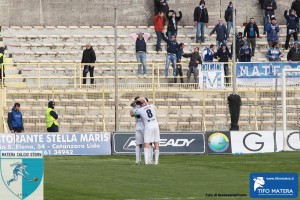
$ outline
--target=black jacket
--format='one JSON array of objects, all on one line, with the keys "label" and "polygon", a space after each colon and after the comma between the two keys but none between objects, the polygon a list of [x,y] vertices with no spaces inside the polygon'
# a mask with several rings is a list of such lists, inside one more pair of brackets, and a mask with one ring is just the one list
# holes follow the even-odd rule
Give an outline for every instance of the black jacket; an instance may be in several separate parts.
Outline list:
[{"label": "black jacket", "polygon": [[[155,5],[159,7],[159,11],[161,11],[165,13],[169,10],[169,6],[168,5],[167,0],[165,0],[162,2],[159,1],[161,0],[156,0],[155,4],[156,3]],[[166,3],[165,4],[165,5],[162,4]]]},{"label": "black jacket", "polygon": [[207,8],[205,6],[202,10],[200,7],[201,6],[197,6],[194,10],[194,21],[199,22],[208,23],[209,19]]},{"label": "black jacket", "polygon": [[[202,63],[201,57],[199,53],[198,54],[194,53],[184,53],[182,56],[186,58],[190,58],[189,66],[193,66],[197,67],[198,65],[199,64],[203,64]],[[197,64],[196,61],[199,61],[199,63]]]},{"label": "black jacket", "polygon": [[228,36],[227,28],[226,28],[225,24],[219,25],[218,23],[211,32],[210,35],[212,35],[215,31],[217,35],[216,40],[220,42],[224,42],[222,41],[227,40]]},{"label": "black jacket", "polygon": [[82,60],[81,63],[95,63],[96,59],[96,55],[95,52],[92,47],[89,49],[85,49],[83,52]]},{"label": "black jacket", "polygon": [[[265,0],[264,2],[265,16],[269,16],[270,17],[276,13],[274,12],[277,8],[277,6],[276,1],[272,0]],[[267,9],[267,7],[272,7],[272,9]]]},{"label": "black jacket", "polygon": [[294,9],[295,10],[298,17],[300,17],[300,1],[296,0],[292,3],[291,9]]},{"label": "black jacket", "polygon": [[284,14],[284,16],[287,21],[287,29],[291,29],[298,30],[299,17],[297,15],[297,17],[294,15],[290,15],[289,13],[289,16],[287,11],[285,11]]},{"label": "black jacket", "polygon": [[172,10],[168,10],[166,14],[168,21],[169,21],[167,30],[170,31],[177,31],[177,25],[180,20],[181,20],[182,16],[182,12],[180,10],[179,12],[179,16],[177,17],[176,15],[175,20],[175,24],[173,23],[172,16],[169,16],[170,11],[171,12],[175,12]]},{"label": "black jacket", "polygon": [[261,9],[264,9],[264,4],[265,0],[259,0],[259,4],[261,5]]},{"label": "black jacket", "polygon": [[258,27],[255,23],[253,24],[254,34],[253,36],[250,36],[250,29],[251,31],[250,27],[251,29],[251,23],[248,23],[245,28],[244,31],[244,35],[242,36],[249,38],[253,38],[260,37],[259,35],[259,31]]},{"label": "black jacket", "polygon": [[236,55],[238,56],[240,52],[241,47],[245,46],[244,45],[244,41],[242,37],[238,37],[237,35],[236,40]]},{"label": "black jacket", "polygon": [[225,11],[225,16],[224,17],[226,22],[230,21],[231,23],[233,20],[233,7],[228,6],[226,10]]},{"label": "black jacket", "polygon": [[292,47],[289,51],[287,55],[287,60],[290,61],[290,60],[293,61],[300,61],[300,48],[296,49],[295,47]]},{"label": "black jacket", "polygon": [[217,52],[216,56],[220,58],[219,62],[228,62],[229,58],[231,58],[232,55],[231,54],[229,51],[229,50],[226,46],[226,50],[224,51],[220,48]]}]

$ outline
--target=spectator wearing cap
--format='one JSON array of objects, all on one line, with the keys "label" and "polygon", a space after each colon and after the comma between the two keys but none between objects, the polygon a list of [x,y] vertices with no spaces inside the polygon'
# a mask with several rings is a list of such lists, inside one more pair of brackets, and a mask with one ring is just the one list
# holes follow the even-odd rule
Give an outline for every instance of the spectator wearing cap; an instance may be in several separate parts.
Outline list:
[{"label": "spectator wearing cap", "polygon": [[[177,36],[178,27],[178,23],[181,19],[182,17],[182,13],[179,8],[179,16],[176,16],[176,12],[173,10],[169,10],[167,11],[166,16],[168,20],[167,34],[168,38],[171,38],[172,35],[176,35]],[[171,15],[168,14],[172,13],[171,14]]]},{"label": "spectator wearing cap", "polygon": [[[298,26],[299,22],[299,18],[296,14],[295,10],[291,9],[288,11],[289,10],[285,10],[284,15],[285,18],[287,22],[287,29],[285,47],[286,51],[289,47],[289,44],[291,36],[293,35],[294,41],[298,41],[298,31],[299,27]],[[289,15],[288,13],[289,12]]]},{"label": "spectator wearing cap", "polygon": [[287,60],[290,62],[300,62],[300,43],[297,41],[295,41],[292,48],[289,51],[287,55]]},{"label": "spectator wearing cap", "polygon": [[229,83],[230,79],[229,78],[229,67],[227,63],[232,57],[231,53],[230,53],[228,48],[227,47],[225,43],[224,43],[220,45],[222,46],[220,47],[222,48],[218,49],[216,56],[218,61],[221,62],[225,62],[224,64],[224,68],[225,82],[228,83]]},{"label": "spectator wearing cap", "polygon": [[250,19],[249,23],[245,26],[244,33],[243,37],[246,38],[251,47],[252,50],[252,54],[254,57],[256,45],[256,38],[260,38],[258,26],[256,24],[254,20],[254,18],[250,18]]},{"label": "spectator wearing cap", "polygon": [[141,33],[134,33],[130,34],[130,36],[134,41],[135,42],[136,56],[137,62],[142,64],[138,64],[138,77],[141,77],[142,75],[142,65],[143,67],[143,74],[145,78],[147,75],[147,42],[151,36],[149,33],[143,33],[139,32]]},{"label": "spectator wearing cap", "polygon": [[92,47],[90,43],[88,43],[86,44],[86,48],[83,52],[81,64],[82,63],[84,64],[83,77],[83,84],[86,84],[86,77],[89,72],[91,77],[90,82],[92,84],[94,84],[94,66],[91,64],[96,62],[96,56],[95,52]]},{"label": "spectator wearing cap", "polygon": [[213,60],[215,56],[216,53],[214,49],[215,47],[215,45],[211,44],[210,47],[205,48],[203,51],[202,56],[203,62],[213,62]]},{"label": "spectator wearing cap", "polygon": [[201,0],[199,4],[199,6],[195,7],[194,12],[194,21],[196,28],[196,43],[200,42],[203,43],[205,42],[204,37],[204,33],[205,25],[207,28],[207,23],[209,22],[209,18],[207,9],[205,5],[205,1],[203,0]]},{"label": "spectator wearing cap", "polygon": [[227,40],[228,36],[227,28],[226,28],[225,24],[224,24],[222,19],[220,19],[219,18],[218,23],[210,33],[210,36],[216,32],[217,36],[216,37],[216,43],[217,49],[219,49],[221,44],[221,43],[225,44]]},{"label": "spectator wearing cap", "polygon": [[162,12],[158,12],[158,14],[154,16],[154,27],[157,37],[156,51],[158,52],[162,51],[161,46],[161,41],[163,36],[164,22],[164,13]]},{"label": "spectator wearing cap", "polygon": [[233,5],[232,1],[230,1],[228,6],[226,10],[225,11],[225,17],[224,15],[225,20],[227,23],[227,31],[229,36],[231,29],[233,26]]},{"label": "spectator wearing cap", "polygon": [[251,48],[249,46],[247,41],[245,41],[243,46],[240,49],[239,56],[240,54],[240,62],[251,62],[252,52]]},{"label": "spectator wearing cap", "polygon": [[[184,49],[185,46],[184,43],[180,43],[179,46],[179,47],[178,51],[176,55],[177,61],[177,70],[176,75],[178,75],[179,73],[181,83],[185,82],[183,80],[183,74],[181,60],[182,56],[184,53],[183,49]],[[174,77],[174,83],[177,83],[177,77]]]},{"label": "spectator wearing cap", "polygon": [[265,35],[267,31],[267,23],[268,25],[270,18],[271,20],[271,17],[275,15],[275,10],[277,9],[277,5],[275,0],[264,0],[264,2],[263,7],[265,11],[264,16],[264,32],[263,34]]},{"label": "spectator wearing cap", "polygon": [[48,103],[48,107],[45,112],[46,126],[48,132],[59,132],[59,124],[57,120],[58,119],[58,115],[54,110],[55,102],[53,101],[49,101]]},{"label": "spectator wearing cap", "polygon": [[278,33],[280,30],[279,26],[277,24],[276,19],[277,18],[273,17],[272,16],[271,21],[267,26],[266,28],[267,34],[267,40],[270,48],[271,47],[273,46],[273,43],[277,43],[278,45],[278,42],[279,38]]},{"label": "spectator wearing cap", "polygon": [[15,103],[13,107],[9,113],[8,112],[8,117],[7,121],[9,128],[12,133],[19,133],[25,130],[24,129],[23,123],[22,114],[20,110],[20,105],[19,103]]},{"label": "spectator wearing cap", "polygon": [[269,48],[266,54],[266,58],[267,57],[269,61],[279,61],[282,59],[280,58],[284,56],[283,55],[280,48],[279,49],[279,44],[276,42],[275,42],[271,45],[273,46]]}]

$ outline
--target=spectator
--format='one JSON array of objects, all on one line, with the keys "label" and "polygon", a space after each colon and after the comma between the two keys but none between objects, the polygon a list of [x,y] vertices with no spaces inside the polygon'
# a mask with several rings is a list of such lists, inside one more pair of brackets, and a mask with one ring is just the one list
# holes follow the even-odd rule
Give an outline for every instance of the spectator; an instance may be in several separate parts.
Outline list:
[{"label": "spectator", "polygon": [[[300,16],[300,0],[295,0],[292,4],[291,9],[295,10],[296,12],[296,14],[299,18]],[[298,31],[300,28],[298,23],[298,25]]]},{"label": "spectator", "polygon": [[240,62],[251,62],[252,52],[251,48],[249,46],[247,41],[245,41],[243,46],[240,49],[239,56],[240,54]]},{"label": "spectator", "polygon": [[53,101],[49,101],[48,103],[48,107],[45,112],[46,125],[48,133],[49,132],[59,132],[59,125],[57,119],[58,119],[58,115],[57,114],[54,110],[55,102]]},{"label": "spectator", "polygon": [[275,42],[271,45],[273,46],[269,48],[266,54],[266,56],[269,60],[270,61],[279,61],[282,59],[280,58],[284,56],[283,55],[279,47],[279,44],[276,42]]},{"label": "spectator", "polygon": [[0,47],[0,85],[2,85],[2,80],[4,83],[5,72],[5,68],[3,67],[5,67],[3,63],[5,63],[4,53],[5,49],[4,47]]},{"label": "spectator", "polygon": [[252,50],[252,54],[254,57],[256,45],[256,38],[260,38],[258,26],[256,24],[254,20],[254,18],[250,18],[250,19],[249,23],[245,26],[244,33],[244,38],[246,37],[247,39],[247,41],[250,45]]},{"label": "spectator", "polygon": [[171,62],[172,62],[173,70],[173,75],[176,76],[177,68],[177,63],[176,65],[177,59],[176,54],[178,53],[179,47],[179,46],[176,40],[176,36],[174,35],[171,36],[171,40],[165,37],[165,35],[163,35],[163,39],[167,44],[167,55],[166,60],[165,73],[165,77],[169,76],[168,75],[168,71],[170,63]]},{"label": "spectator", "polygon": [[158,8],[158,12],[161,12],[165,13],[169,10],[168,1],[169,0],[154,0],[156,1],[155,3],[157,4],[155,4]]},{"label": "spectator", "polygon": [[142,65],[143,67],[143,73],[145,78],[147,75],[147,62],[146,64],[147,56],[147,42],[151,36],[150,34],[146,33],[133,33],[129,35],[135,42],[136,56],[138,64],[139,63],[143,63],[138,65],[138,77],[141,77],[142,75]]},{"label": "spectator", "polygon": [[92,47],[90,43],[86,44],[86,48],[83,52],[82,60],[81,63],[86,63],[88,64],[84,65],[83,76],[83,84],[86,84],[86,78],[88,71],[90,74],[91,79],[90,82],[92,84],[94,84],[94,66],[91,65],[91,63],[95,63],[96,59],[96,55],[95,52]]},{"label": "spectator", "polygon": [[229,36],[231,29],[233,26],[233,3],[230,1],[228,6],[226,10],[225,11],[225,17],[224,15],[225,20],[227,23],[227,31]]},{"label": "spectator", "polygon": [[208,47],[204,49],[203,53],[202,54],[202,58],[204,62],[213,62],[213,60],[215,56],[216,53],[214,49],[215,45],[211,44],[209,48]]},{"label": "spectator", "polygon": [[[183,54],[184,54],[183,50],[185,46],[184,43],[180,43],[179,46],[179,48],[176,56],[177,60],[177,70],[176,75],[180,74],[178,75],[180,75],[180,80],[182,84],[184,82],[182,76],[183,78],[183,74],[181,60]],[[177,79],[175,76],[174,81],[176,83],[177,83]]]},{"label": "spectator", "polygon": [[222,48],[218,49],[216,56],[218,61],[221,62],[225,62],[224,64],[224,68],[225,82],[228,83],[229,83],[230,79],[229,78],[229,67],[227,62],[232,58],[232,56],[227,47],[225,43],[224,43],[220,45],[222,46],[220,47]]},{"label": "spectator", "polygon": [[[203,0],[201,0],[199,4],[194,10],[194,20],[197,31],[196,32],[196,43],[198,43],[200,39],[201,44],[205,42],[204,37],[204,29],[207,24],[209,20],[208,12],[206,7],[205,6],[205,1]],[[200,38],[199,36],[200,34]]]},{"label": "spectator", "polygon": [[164,22],[164,16],[163,12],[159,12],[158,14],[154,16],[154,26],[157,37],[156,51],[159,52],[159,51],[161,52],[162,51],[161,46],[161,41],[163,36]]},{"label": "spectator", "polygon": [[223,44],[226,43],[228,37],[228,33],[225,25],[224,24],[222,19],[220,19],[219,18],[218,23],[211,32],[210,35],[211,36],[215,31],[217,35],[216,40],[216,44],[218,50],[220,48],[220,44],[223,43]]},{"label": "spectator", "polygon": [[289,11],[289,15],[288,13],[287,15],[288,11],[286,10],[285,9],[284,16],[287,22],[287,32],[285,45],[285,49],[286,51],[289,47],[289,44],[291,36],[293,35],[294,41],[298,41],[298,30],[299,18],[296,14],[295,10],[291,9]]},{"label": "spectator", "polygon": [[194,52],[192,53],[186,53],[182,55],[183,57],[190,58],[189,67],[187,74],[187,83],[190,83],[190,80],[191,74],[194,74],[194,82],[197,83],[198,81],[199,70],[198,69],[198,65],[203,63],[202,62],[201,57],[199,53],[199,47],[195,47],[197,48],[194,48]]},{"label": "spectator", "polygon": [[156,15],[160,10],[160,0],[154,0],[154,14]]},{"label": "spectator", "polygon": [[[236,50],[235,48],[236,56],[236,60],[239,60],[240,62],[240,50],[243,46],[244,45],[243,34],[242,32],[239,32],[236,37]],[[231,49],[231,52],[233,52],[233,49]]]},{"label": "spectator", "polygon": [[280,30],[279,26],[277,24],[276,19],[277,18],[273,17],[272,16],[271,21],[267,26],[266,28],[267,34],[267,40],[270,48],[271,47],[273,46],[273,43],[278,43],[278,39],[279,39],[278,33]]},{"label": "spectator", "polygon": [[287,55],[287,60],[290,62],[298,62],[296,61],[300,62],[300,43],[297,41],[295,41],[293,46],[289,51]]},{"label": "spectator", "polygon": [[[168,38],[171,38],[172,35],[176,35],[177,37],[177,29],[178,31],[177,26],[178,22],[180,21],[182,17],[182,13],[179,8],[179,16],[176,16],[176,12],[173,10],[171,10],[167,11],[166,16],[168,20],[167,34]],[[171,11],[172,13],[172,14],[170,17],[169,14]]]},{"label": "spectator", "polygon": [[263,6],[265,11],[264,18],[264,31],[263,35],[265,35],[267,31],[267,25],[269,22],[269,21],[274,14],[275,16],[275,10],[277,9],[277,5],[275,0],[264,0],[264,2]]},{"label": "spectator", "polygon": [[23,123],[22,114],[20,110],[20,105],[19,103],[15,103],[13,107],[9,113],[8,112],[8,117],[7,121],[9,128],[12,133],[19,133],[25,130],[24,129]]}]

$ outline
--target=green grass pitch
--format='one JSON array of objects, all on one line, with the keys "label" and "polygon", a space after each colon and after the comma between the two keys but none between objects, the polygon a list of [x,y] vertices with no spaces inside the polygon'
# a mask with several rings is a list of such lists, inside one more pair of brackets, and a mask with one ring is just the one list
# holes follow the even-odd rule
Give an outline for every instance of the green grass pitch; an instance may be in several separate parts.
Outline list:
[{"label": "green grass pitch", "polygon": [[[116,199],[146,200],[155,199],[160,200],[191,199],[250,199],[249,194],[249,176],[251,172],[293,172],[300,173],[300,152],[281,152],[283,153],[240,155],[162,155],[158,166],[153,165],[147,166],[143,165],[137,166],[134,164],[135,160],[135,156],[84,156],[62,157],[45,157],[45,163],[44,190],[45,200],[93,200]],[[228,198],[220,197],[216,198],[206,196],[206,194],[214,194],[217,193],[232,193],[247,194],[247,197],[233,198]]]}]

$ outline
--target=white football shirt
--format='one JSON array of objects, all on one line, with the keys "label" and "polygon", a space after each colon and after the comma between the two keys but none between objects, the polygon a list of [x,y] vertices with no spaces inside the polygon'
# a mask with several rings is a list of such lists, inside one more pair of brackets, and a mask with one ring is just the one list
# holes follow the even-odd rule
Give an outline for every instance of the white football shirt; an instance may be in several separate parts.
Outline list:
[{"label": "white football shirt", "polygon": [[[142,119],[143,118],[139,118],[135,117],[136,125],[136,130],[139,130],[144,131],[144,123]],[[140,105],[136,105],[133,109],[132,107],[132,112],[135,113],[136,113],[137,110],[141,108],[141,107]]]},{"label": "white football shirt", "polygon": [[144,123],[145,127],[145,128],[150,127],[157,127],[158,125],[157,119],[156,116],[155,106],[152,104],[145,106],[140,108],[136,110],[135,114],[140,116]]}]

